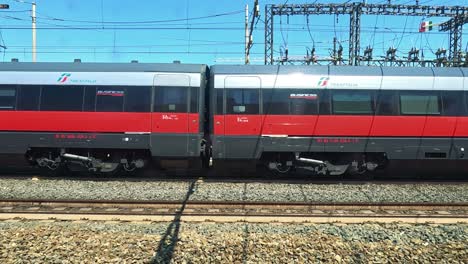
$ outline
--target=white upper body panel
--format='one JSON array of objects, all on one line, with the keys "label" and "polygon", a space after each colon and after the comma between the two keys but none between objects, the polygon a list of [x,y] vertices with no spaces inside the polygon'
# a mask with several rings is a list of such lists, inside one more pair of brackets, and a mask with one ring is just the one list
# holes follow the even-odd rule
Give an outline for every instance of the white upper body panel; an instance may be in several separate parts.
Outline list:
[{"label": "white upper body panel", "polygon": [[[185,81],[181,83],[179,82],[177,76],[183,75],[190,79],[190,86],[199,87],[201,79],[200,74],[190,73],[175,73],[139,72],[16,72],[0,71],[0,84],[27,85],[92,85],[115,86],[153,86],[153,81],[157,81],[154,76],[160,75],[160,76],[164,75],[167,78],[159,78],[160,83],[154,83],[154,85],[165,86],[178,86],[188,83]],[[170,76],[174,76],[174,78],[170,78]]]}]

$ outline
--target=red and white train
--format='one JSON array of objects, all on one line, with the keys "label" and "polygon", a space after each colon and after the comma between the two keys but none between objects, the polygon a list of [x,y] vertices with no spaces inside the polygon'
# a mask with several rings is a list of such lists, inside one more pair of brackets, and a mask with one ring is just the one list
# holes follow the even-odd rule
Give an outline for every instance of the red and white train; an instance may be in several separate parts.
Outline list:
[{"label": "red and white train", "polygon": [[468,70],[461,68],[400,68],[378,67],[312,66],[254,66],[216,65],[209,68],[205,65],[172,64],[24,63],[13,62],[0,64],[0,153],[4,156],[25,155],[29,162],[51,172],[80,168],[99,173],[138,170],[153,162],[163,168],[171,165],[193,167],[215,165],[238,161],[262,164],[271,170],[286,173],[298,168],[304,168],[314,174],[362,173],[384,167],[393,160],[450,161],[468,165],[464,150],[468,148]]}]

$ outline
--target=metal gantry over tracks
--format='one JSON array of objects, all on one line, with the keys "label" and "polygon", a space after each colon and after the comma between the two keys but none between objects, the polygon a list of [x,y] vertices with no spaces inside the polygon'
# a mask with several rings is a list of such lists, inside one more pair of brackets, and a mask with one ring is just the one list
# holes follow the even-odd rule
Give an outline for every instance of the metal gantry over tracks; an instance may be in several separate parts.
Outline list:
[{"label": "metal gantry over tracks", "polygon": [[[439,30],[442,31],[449,31],[450,40],[449,45],[449,56],[445,63],[437,63],[437,61],[424,61],[418,66],[464,66],[461,50],[462,44],[462,29],[464,24],[468,22],[468,6],[437,6],[415,5],[383,4],[347,3],[339,4],[329,3],[313,4],[299,4],[265,5],[265,56],[264,61],[265,65],[271,65],[281,63],[287,63],[292,64],[296,63],[309,64],[314,61],[313,54],[305,56],[303,59],[291,59],[286,56],[279,59],[274,58],[274,16],[295,16],[324,15],[349,15],[350,19],[349,28],[349,50],[348,65],[360,65],[362,61],[369,63],[371,62],[382,63],[382,60],[372,60],[372,47],[367,47],[364,56],[360,55],[361,46],[360,48],[361,15],[407,16],[436,17],[448,17],[449,20],[441,24]],[[334,56],[328,61],[335,64],[338,59]],[[411,62],[409,54],[408,59],[399,63]],[[392,56],[392,51],[390,50],[386,53]],[[389,61],[388,55],[383,61]],[[443,49],[438,51],[444,53]],[[465,59],[465,65],[468,60]]]}]

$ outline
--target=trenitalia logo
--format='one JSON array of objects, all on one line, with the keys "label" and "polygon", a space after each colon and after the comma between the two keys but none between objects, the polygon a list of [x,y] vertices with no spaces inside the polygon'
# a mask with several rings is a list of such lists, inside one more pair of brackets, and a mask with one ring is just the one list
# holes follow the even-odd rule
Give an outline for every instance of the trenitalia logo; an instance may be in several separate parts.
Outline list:
[{"label": "trenitalia logo", "polygon": [[72,76],[71,75],[70,73],[64,73],[58,78],[57,82],[61,83],[65,83],[67,81],[68,77]]},{"label": "trenitalia logo", "polygon": [[57,80],[58,83],[64,83],[83,84],[95,84],[96,82],[96,80],[84,79],[79,79],[71,78],[72,73],[62,73],[58,79]]},{"label": "trenitalia logo", "polygon": [[328,82],[330,78],[328,77],[321,77],[317,85],[323,87],[327,86]]}]

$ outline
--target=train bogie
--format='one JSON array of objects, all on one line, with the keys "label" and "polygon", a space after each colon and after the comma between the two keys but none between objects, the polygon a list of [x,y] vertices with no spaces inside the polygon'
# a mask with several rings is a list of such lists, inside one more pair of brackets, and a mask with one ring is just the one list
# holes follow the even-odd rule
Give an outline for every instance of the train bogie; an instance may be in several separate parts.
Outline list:
[{"label": "train bogie", "polygon": [[32,148],[27,151],[26,156],[27,160],[33,165],[38,166],[41,170],[47,174],[62,174],[71,171],[75,171],[99,174],[116,174],[120,172],[126,172],[131,173],[145,168],[151,160],[151,156],[149,152],[145,150],[117,149],[75,149],[41,148]]}]

